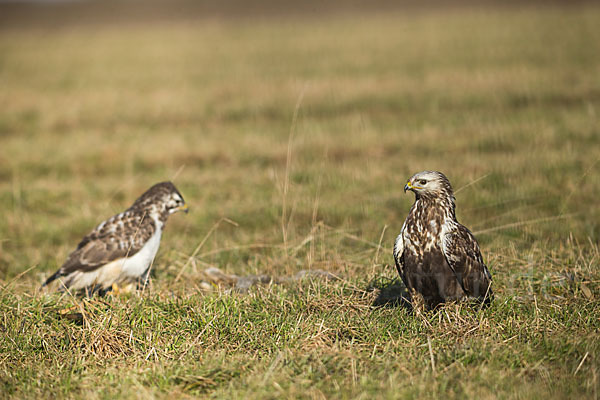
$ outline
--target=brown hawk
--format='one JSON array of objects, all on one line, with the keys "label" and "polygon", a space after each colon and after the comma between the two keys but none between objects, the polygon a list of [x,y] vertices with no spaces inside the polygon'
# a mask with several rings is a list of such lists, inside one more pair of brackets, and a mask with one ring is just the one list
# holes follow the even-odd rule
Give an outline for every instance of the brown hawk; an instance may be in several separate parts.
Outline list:
[{"label": "brown hawk", "polygon": [[77,292],[84,290],[88,295],[97,292],[102,294],[114,287],[124,286],[138,282],[146,275],[159,247],[163,229],[169,216],[178,211],[188,211],[187,206],[181,194],[171,182],[162,182],[153,186],[143,194],[125,211],[112,217],[98,225],[93,231],[84,237],[59,270],[45,281],[43,287],[56,280],[60,282],[59,289]]},{"label": "brown hawk", "polygon": [[451,184],[444,174],[434,171],[424,171],[416,174],[405,184],[404,191],[413,191],[416,197],[394,246],[394,256],[396,267],[411,296],[421,295],[427,308],[433,308],[441,303],[466,299],[474,299],[488,305],[492,297],[491,284],[491,275],[483,260],[477,241],[471,232],[457,221],[455,213],[455,199]]}]

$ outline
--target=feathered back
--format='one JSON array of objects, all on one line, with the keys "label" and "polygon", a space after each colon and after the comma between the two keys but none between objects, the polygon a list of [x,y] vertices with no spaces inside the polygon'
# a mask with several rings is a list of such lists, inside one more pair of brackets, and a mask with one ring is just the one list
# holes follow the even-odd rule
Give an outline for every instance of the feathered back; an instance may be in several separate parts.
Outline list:
[{"label": "feathered back", "polygon": [[[161,232],[170,214],[179,211],[187,212],[187,206],[180,193],[171,182],[161,182],[153,186],[144,193],[125,211],[116,215],[101,223],[82,239],[76,249],[72,252],[59,270],[45,281],[44,286],[57,279],[63,277],[62,283],[64,287],[69,288],[81,289],[92,283],[85,280],[86,275],[95,273],[92,281],[106,289],[117,279],[121,279],[119,274],[107,275],[98,271],[102,268],[117,260],[123,260],[118,268],[125,268],[125,260],[135,258],[138,253],[142,254],[137,262],[142,272],[147,268],[146,264],[152,261],[160,243]],[[127,279],[132,278],[127,274]],[[141,251],[146,248],[150,250]]]}]

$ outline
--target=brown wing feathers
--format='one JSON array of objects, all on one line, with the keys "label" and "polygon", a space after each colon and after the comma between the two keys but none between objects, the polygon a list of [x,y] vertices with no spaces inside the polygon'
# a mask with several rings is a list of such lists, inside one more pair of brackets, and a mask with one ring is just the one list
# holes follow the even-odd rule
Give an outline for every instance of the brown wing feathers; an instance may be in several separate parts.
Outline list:
[{"label": "brown wing feathers", "polygon": [[444,255],[449,265],[453,271],[466,294],[472,297],[483,299],[484,297],[490,298],[492,294],[490,286],[491,282],[491,276],[484,262],[476,239],[466,227],[459,225],[458,230],[445,234],[443,246]]},{"label": "brown wing feathers", "polygon": [[111,218],[97,227],[82,239],[76,250],[71,253],[61,268],[45,282],[44,286],[62,276],[68,275],[75,271],[90,272],[114,260],[136,254],[154,233],[156,228],[154,221],[142,211],[129,210]]}]

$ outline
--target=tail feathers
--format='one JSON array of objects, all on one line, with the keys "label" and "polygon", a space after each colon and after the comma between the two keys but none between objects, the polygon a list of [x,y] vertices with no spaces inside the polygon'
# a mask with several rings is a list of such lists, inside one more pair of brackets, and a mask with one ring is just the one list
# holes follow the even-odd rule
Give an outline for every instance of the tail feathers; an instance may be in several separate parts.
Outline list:
[{"label": "tail feathers", "polygon": [[44,282],[41,287],[43,288],[58,278],[62,276],[61,269],[60,269],[57,271]]}]

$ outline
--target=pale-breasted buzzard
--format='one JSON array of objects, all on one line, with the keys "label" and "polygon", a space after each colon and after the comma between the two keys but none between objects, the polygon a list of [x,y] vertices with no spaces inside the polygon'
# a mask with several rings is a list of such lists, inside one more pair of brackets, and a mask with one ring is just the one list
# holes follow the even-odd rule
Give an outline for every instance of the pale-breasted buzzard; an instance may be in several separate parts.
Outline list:
[{"label": "pale-breasted buzzard", "polygon": [[455,213],[455,199],[450,182],[443,173],[432,171],[424,171],[416,174],[407,182],[404,191],[410,190],[414,192],[416,197],[394,246],[394,259],[398,271],[411,296],[417,294],[422,295],[427,307],[432,308],[444,302],[471,298],[488,304],[492,296],[491,285],[492,278],[482,258],[478,243],[472,233],[457,221]]},{"label": "pale-breasted buzzard", "polygon": [[88,295],[98,291],[101,295],[114,286],[121,287],[138,282],[147,272],[159,248],[162,231],[169,215],[179,211],[187,211],[187,206],[182,196],[171,182],[162,182],[153,186],[143,194],[126,210],[101,223],[90,233],[84,237],[59,270],[47,279],[43,287],[56,280],[60,282],[59,289],[74,292],[85,290]]}]

